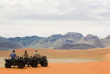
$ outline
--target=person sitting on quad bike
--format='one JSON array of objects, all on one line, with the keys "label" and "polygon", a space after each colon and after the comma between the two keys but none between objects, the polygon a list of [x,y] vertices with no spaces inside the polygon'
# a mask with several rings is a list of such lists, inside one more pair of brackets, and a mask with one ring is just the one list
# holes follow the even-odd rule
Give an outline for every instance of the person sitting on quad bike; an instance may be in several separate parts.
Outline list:
[{"label": "person sitting on quad bike", "polygon": [[27,51],[26,50],[23,56],[25,60],[26,59],[29,57]]},{"label": "person sitting on quad bike", "polygon": [[37,49],[34,53],[34,58],[39,58],[40,56],[38,52],[37,53]]},{"label": "person sitting on quad bike", "polygon": [[12,51],[14,52],[10,54],[9,59],[11,57],[12,60],[15,59],[16,55],[15,50]]},{"label": "person sitting on quad bike", "polygon": [[28,66],[29,68],[29,57],[27,52],[26,50],[23,56],[23,57],[25,60],[25,62]]}]

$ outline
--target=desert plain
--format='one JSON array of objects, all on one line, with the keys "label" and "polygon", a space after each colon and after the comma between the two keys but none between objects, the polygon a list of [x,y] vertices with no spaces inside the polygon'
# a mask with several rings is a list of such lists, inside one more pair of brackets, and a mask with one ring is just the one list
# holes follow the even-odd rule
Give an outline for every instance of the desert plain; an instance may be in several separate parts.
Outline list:
[{"label": "desert plain", "polygon": [[[21,74],[19,73],[24,74],[29,74],[33,73],[40,74],[69,74],[67,73],[72,74],[110,74],[110,48],[98,48],[96,49],[90,49],[82,50],[72,49],[68,50],[56,49],[37,49],[40,55],[43,55],[47,56],[49,63],[48,67],[41,67],[40,64],[37,68],[27,67],[23,68],[25,69],[18,69],[17,67],[13,68],[15,67],[9,68],[9,69],[4,67],[5,61],[4,63],[4,59],[9,57],[9,56],[12,51],[0,51],[0,73],[3,74]],[[24,48],[26,49],[16,49],[15,51],[17,55],[18,56],[22,56],[24,53],[24,51],[28,51],[29,56],[33,56],[33,54],[36,49]]]}]

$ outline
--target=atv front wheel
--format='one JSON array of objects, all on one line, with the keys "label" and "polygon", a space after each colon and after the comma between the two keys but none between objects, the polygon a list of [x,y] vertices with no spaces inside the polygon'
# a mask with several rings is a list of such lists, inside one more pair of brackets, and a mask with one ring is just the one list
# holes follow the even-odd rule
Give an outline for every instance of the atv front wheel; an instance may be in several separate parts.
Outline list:
[{"label": "atv front wheel", "polygon": [[11,68],[11,63],[7,62],[5,64],[6,69],[7,68]]}]

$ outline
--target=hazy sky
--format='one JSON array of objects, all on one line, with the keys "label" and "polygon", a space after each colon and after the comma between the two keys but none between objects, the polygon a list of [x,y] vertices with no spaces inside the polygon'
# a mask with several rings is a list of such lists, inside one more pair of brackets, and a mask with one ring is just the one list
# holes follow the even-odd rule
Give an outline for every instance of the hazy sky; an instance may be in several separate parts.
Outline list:
[{"label": "hazy sky", "polygon": [[64,34],[68,32],[78,32],[83,34],[84,36],[88,34],[93,34],[98,36],[101,38],[105,37],[108,35],[110,35],[110,0],[0,0],[0,36],[5,37],[11,37],[22,36],[20,37],[27,36],[35,35],[40,36],[47,37],[53,34]]}]

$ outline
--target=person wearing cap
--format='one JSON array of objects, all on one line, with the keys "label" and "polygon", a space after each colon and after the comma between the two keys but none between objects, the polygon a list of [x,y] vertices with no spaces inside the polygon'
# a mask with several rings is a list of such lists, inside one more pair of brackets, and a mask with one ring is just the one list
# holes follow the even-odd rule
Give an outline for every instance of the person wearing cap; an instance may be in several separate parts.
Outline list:
[{"label": "person wearing cap", "polygon": [[35,58],[40,57],[39,52],[38,54],[37,50],[35,50],[34,55]]},{"label": "person wearing cap", "polygon": [[27,52],[26,50],[23,56],[26,60],[28,57],[29,57]]},{"label": "person wearing cap", "polygon": [[15,50],[12,51],[14,52],[10,54],[9,59],[11,57],[12,60],[15,59],[16,55]]}]

